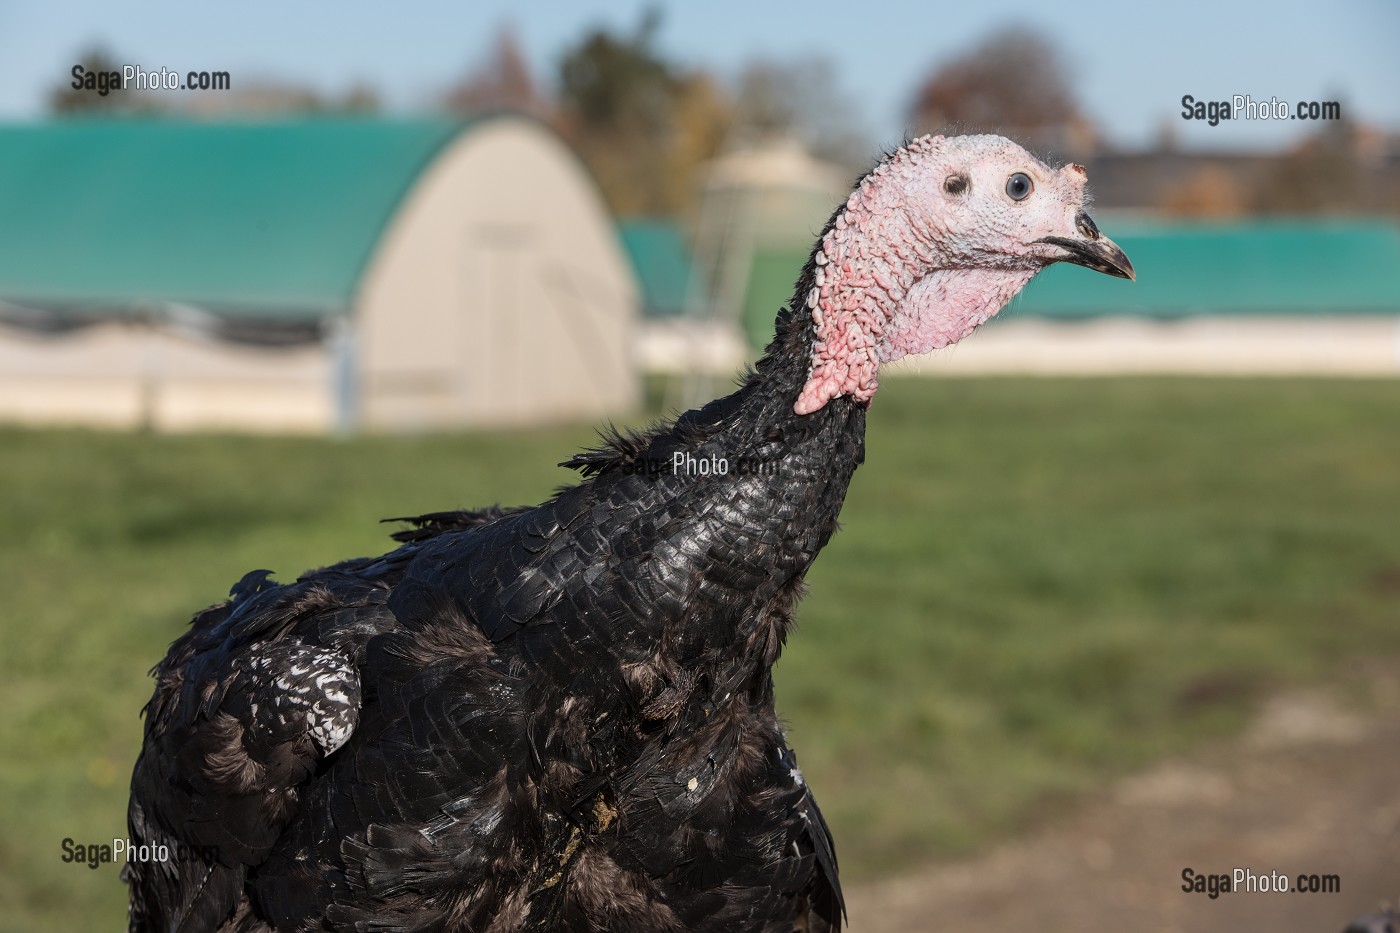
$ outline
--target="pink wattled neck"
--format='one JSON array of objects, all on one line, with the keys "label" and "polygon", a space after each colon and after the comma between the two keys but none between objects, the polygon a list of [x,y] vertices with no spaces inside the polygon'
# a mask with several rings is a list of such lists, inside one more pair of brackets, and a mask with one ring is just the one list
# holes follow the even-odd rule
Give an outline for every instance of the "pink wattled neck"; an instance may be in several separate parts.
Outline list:
[{"label": "pink wattled neck", "polygon": [[999,311],[1036,274],[1033,268],[975,266],[975,252],[962,246],[978,233],[975,229],[956,236],[932,216],[915,223],[905,208],[906,202],[938,203],[936,193],[913,191],[920,186],[942,185],[944,173],[920,165],[939,156],[940,137],[924,137],[906,146],[868,175],[852,194],[814,253],[814,286],[805,298],[814,326],[810,374],[793,407],[798,415],[811,414],[842,394],[868,403],[878,387],[878,365],[954,344]]}]

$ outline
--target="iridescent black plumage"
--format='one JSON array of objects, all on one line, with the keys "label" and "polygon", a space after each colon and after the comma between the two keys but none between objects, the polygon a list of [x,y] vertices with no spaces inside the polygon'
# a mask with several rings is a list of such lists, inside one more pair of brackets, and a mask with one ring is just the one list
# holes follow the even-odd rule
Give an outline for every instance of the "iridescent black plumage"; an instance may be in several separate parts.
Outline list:
[{"label": "iridescent black plumage", "polygon": [[[395,552],[315,571],[286,586],[250,573],[226,603],[202,612],[160,665],[132,790],[130,822],[134,840],[189,847],[170,863],[131,865],[132,929],[839,931],[842,909],[831,838],[775,718],[771,676],[808,568],[834,531],[849,480],[863,456],[864,406],[842,397],[809,417],[792,413],[810,357],[810,321],[784,311],[768,353],[738,391],[645,434],[619,436],[568,461],[585,479],[537,508],[436,514],[415,519]],[[727,476],[676,473],[671,468],[676,453],[731,465]],[[347,696],[359,707],[348,742],[333,748],[340,735]],[[309,704],[318,685],[335,693],[338,703]],[[810,263],[796,294],[811,289]]]}]

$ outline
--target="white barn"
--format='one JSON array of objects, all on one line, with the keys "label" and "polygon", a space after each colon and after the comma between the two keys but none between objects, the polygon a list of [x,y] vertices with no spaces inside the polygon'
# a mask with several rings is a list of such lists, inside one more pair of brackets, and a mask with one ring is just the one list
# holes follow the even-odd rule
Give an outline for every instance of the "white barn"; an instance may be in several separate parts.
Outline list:
[{"label": "white barn", "polygon": [[562,141],[534,120],[502,115],[471,121],[320,120],[261,124],[107,121],[0,126],[0,420],[152,428],[319,432],[338,429],[413,430],[594,418],[630,409],[639,398],[639,376],[630,351],[639,299],[637,282],[602,200],[584,167]]}]

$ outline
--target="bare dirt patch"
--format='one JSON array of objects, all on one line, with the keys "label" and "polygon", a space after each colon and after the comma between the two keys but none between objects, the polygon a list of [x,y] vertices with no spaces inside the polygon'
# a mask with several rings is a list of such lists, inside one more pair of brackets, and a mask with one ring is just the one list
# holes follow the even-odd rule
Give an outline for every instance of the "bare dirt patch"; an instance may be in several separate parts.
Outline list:
[{"label": "bare dirt patch", "polygon": [[[1370,675],[1372,701],[1361,711],[1322,691],[1279,696],[1264,706],[1247,735],[1123,780],[1111,792],[1029,838],[1010,843],[971,861],[934,865],[917,874],[867,885],[848,893],[850,926],[854,933],[977,931],[981,933],[1089,933],[1132,930],[1141,933],[1287,933],[1340,933],[1352,919],[1400,898],[1400,677],[1387,673]],[[1228,893],[1215,898],[1182,891],[1182,870],[1189,866],[1199,873],[1230,873],[1236,866],[1262,872],[1338,874],[1340,893]]]}]

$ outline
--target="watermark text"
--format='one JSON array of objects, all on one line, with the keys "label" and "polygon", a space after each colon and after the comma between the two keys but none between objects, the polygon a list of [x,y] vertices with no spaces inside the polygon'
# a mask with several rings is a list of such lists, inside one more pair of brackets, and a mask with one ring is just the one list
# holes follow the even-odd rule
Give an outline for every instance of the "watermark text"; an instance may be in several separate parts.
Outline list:
[{"label": "watermark text", "polygon": [[71,87],[75,90],[90,90],[104,97],[117,90],[231,90],[231,77],[228,71],[183,71],[166,67],[148,70],[138,65],[122,65],[120,70],[92,71],[76,63],[71,70]]},{"label": "watermark text", "polygon": [[157,843],[137,843],[129,839],[118,838],[98,843],[81,843],[67,836],[60,843],[62,863],[84,865],[93,871],[105,864],[139,862],[161,862],[192,860],[208,862],[215,860],[217,855],[213,847],[198,847],[179,844],[173,846]]},{"label": "watermark text", "polygon": [[1336,874],[1301,873],[1293,876],[1277,870],[1256,872],[1249,868],[1237,867],[1228,872],[1200,873],[1190,866],[1181,870],[1181,890],[1186,893],[1201,894],[1213,900],[1224,894],[1246,893],[1255,894],[1279,893],[1334,894],[1341,892],[1341,877]]},{"label": "watermark text", "polygon": [[1338,101],[1301,101],[1294,105],[1273,95],[1267,100],[1256,100],[1250,95],[1235,94],[1228,100],[1201,100],[1188,93],[1181,98],[1182,118],[1189,121],[1202,121],[1213,127],[1223,121],[1308,120],[1332,121],[1341,119],[1341,107]]}]

